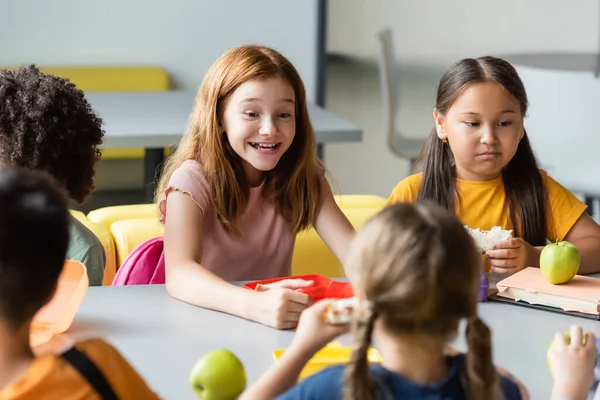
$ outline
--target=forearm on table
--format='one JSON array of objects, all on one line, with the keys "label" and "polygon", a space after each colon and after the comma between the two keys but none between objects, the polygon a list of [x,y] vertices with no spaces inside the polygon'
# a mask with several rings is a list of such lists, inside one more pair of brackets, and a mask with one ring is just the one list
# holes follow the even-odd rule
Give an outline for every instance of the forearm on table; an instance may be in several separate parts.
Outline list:
[{"label": "forearm on table", "polygon": [[245,392],[242,395],[238,400],[254,400],[271,399],[285,392],[294,386],[297,382],[301,372],[308,361],[309,361],[316,351],[301,349],[296,348],[292,346],[282,356],[277,363],[272,366],[261,378]]},{"label": "forearm on table", "polygon": [[231,284],[223,280],[197,263],[191,261],[167,269],[166,274],[166,288],[170,295],[178,299],[191,304],[202,307],[235,315],[248,319],[249,317],[249,305],[251,296],[256,294],[254,292]]},{"label": "forearm on table", "polygon": [[578,248],[581,258],[581,262],[578,274],[588,274],[600,272],[600,238],[592,237],[582,238],[572,243]]}]

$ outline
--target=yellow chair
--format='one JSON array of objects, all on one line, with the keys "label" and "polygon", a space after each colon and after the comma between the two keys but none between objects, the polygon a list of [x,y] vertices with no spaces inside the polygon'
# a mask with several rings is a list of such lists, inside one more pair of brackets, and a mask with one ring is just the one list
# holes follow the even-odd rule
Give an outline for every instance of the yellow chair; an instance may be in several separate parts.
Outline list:
[{"label": "yellow chair", "polygon": [[71,210],[71,215],[80,221],[98,237],[105,250],[106,262],[103,281],[103,285],[111,285],[112,282],[116,273],[117,266],[116,259],[115,247],[112,236],[108,229],[102,224],[88,219],[83,212],[75,210]]},{"label": "yellow chair", "polygon": [[[341,264],[336,257],[325,244],[315,230],[311,228],[307,231],[300,232],[297,237],[292,259],[292,275],[298,275],[318,273],[330,277],[345,277]],[[164,228],[159,222],[157,218],[141,218],[115,221],[110,226],[110,232],[116,247],[116,257],[117,265],[120,266],[132,250],[141,243],[164,234]],[[352,208],[342,210],[357,230],[372,216],[381,210],[381,208]]]},{"label": "yellow chair", "polygon": [[145,241],[156,237],[163,236],[164,228],[159,222],[157,218],[139,218],[137,219],[124,220],[113,222],[109,230],[112,236],[115,244],[117,265],[121,266],[123,262],[126,258],[137,245]]},{"label": "yellow chair", "polygon": [[[116,248],[116,264],[118,268],[130,252],[141,242],[162,235],[163,228],[158,221],[158,212],[156,204],[135,204],[100,208],[89,212],[87,218],[92,221],[103,224],[111,232]],[[341,265],[335,256],[324,243],[313,228],[304,232],[300,232],[297,237],[292,263],[292,274],[318,273],[331,277],[338,277],[345,276]],[[334,198],[355,228],[359,228],[369,218],[384,207],[386,199],[378,196],[370,195],[341,195]]]},{"label": "yellow chair", "polygon": [[343,209],[356,208],[383,208],[387,201],[387,199],[376,195],[334,195],[335,200],[339,207]]},{"label": "yellow chair", "polygon": [[158,221],[158,210],[156,204],[134,204],[130,205],[125,205],[104,207],[89,212],[87,216],[90,220],[103,224],[106,228],[110,230],[113,223],[118,221],[145,218],[153,218]]},{"label": "yellow chair", "polygon": [[[90,211],[87,216],[90,220],[103,223],[108,230],[114,222],[122,220],[144,218],[149,218],[158,217],[158,212],[156,204],[133,204],[131,205],[125,205],[105,207]],[[383,208],[387,200],[382,197],[374,195],[335,195],[334,197],[337,203],[342,209],[365,208]]]},{"label": "yellow chair", "polygon": [[[307,231],[301,232],[297,235],[295,246],[292,259],[292,275],[319,274],[329,277],[345,277],[342,265],[334,254],[322,240],[313,227]],[[342,208],[342,210],[355,229],[359,229],[365,222],[382,209],[382,207],[376,207],[372,208]]]},{"label": "yellow chair", "polygon": [[47,66],[43,67],[39,67],[40,71],[61,77],[67,78],[83,91],[90,92],[138,91],[158,91],[169,90],[169,77],[167,72],[163,68],[152,66]]},{"label": "yellow chair", "polygon": [[[153,66],[68,66],[62,67],[57,66],[53,67],[39,67],[40,71],[68,79],[85,92],[152,91],[165,91],[170,89],[169,77],[167,72],[162,68]],[[102,159],[143,159],[145,154],[144,149],[140,148],[124,148],[120,149],[102,149]],[[165,149],[165,157],[171,153],[172,149]]]}]

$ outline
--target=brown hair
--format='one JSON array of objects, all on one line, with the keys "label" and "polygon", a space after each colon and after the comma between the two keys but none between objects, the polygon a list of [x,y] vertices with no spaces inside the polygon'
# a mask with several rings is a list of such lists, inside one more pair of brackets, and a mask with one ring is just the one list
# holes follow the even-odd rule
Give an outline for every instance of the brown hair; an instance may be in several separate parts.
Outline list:
[{"label": "brown hair", "polygon": [[284,56],[272,49],[260,46],[242,46],[227,51],[209,69],[199,89],[186,133],[174,154],[168,159],[156,193],[156,201],[160,201],[174,171],[186,160],[195,160],[199,162],[210,186],[211,196],[219,220],[229,232],[238,233],[234,223],[248,204],[249,188],[240,157],[233,150],[220,126],[228,97],[244,82],[279,77],[291,86],[295,93],[296,115],[295,135],[292,144],[282,157],[275,168],[266,174],[263,195],[271,200],[279,211],[289,222],[294,233],[307,228],[315,221],[318,212],[320,193],[320,173],[324,170],[317,158],[315,148],[315,136],[309,119],[304,86],[296,69]]},{"label": "brown hair", "polygon": [[[536,159],[526,133],[517,147],[516,154],[504,168],[502,174],[509,213],[515,234],[533,245],[546,245],[547,226],[546,211],[546,192]],[[452,66],[444,75],[439,84],[436,103],[436,108],[441,115],[445,115],[456,100],[470,85],[485,82],[495,82],[501,85],[519,102],[522,114],[526,115],[528,104],[525,88],[514,67],[504,60],[492,57],[484,57],[476,59],[463,59]],[[431,133],[419,161],[423,168],[422,182],[418,196],[418,203],[434,203],[452,212],[455,210],[455,198],[460,200],[455,183],[456,174],[451,149],[440,140],[434,127]]]},{"label": "brown hair", "polygon": [[468,350],[464,374],[465,390],[469,399],[486,400],[492,399],[497,388],[495,370],[492,363],[490,329],[478,318],[476,313],[481,272],[480,257],[473,240],[456,217],[437,206],[400,203],[386,208],[368,222],[358,233],[348,256],[348,269],[356,285],[357,292],[368,301],[369,306],[360,307],[353,329],[357,341],[346,374],[344,400],[367,400],[375,398],[376,387],[369,375],[367,355],[375,320],[380,318],[383,328],[392,333],[410,333],[448,340],[456,334],[461,319],[468,318],[467,334]]}]

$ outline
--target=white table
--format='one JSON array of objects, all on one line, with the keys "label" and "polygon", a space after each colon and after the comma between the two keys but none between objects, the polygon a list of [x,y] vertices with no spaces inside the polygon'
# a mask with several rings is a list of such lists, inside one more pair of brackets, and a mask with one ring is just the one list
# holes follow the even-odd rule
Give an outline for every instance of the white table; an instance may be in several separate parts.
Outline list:
[{"label": "white table", "polygon": [[[163,159],[163,149],[178,143],[184,133],[194,104],[196,91],[164,91],[160,92],[100,92],[86,93],[86,97],[92,108],[103,119],[105,132],[104,148],[146,148],[145,167],[145,184],[151,199],[153,194],[155,173]],[[362,130],[357,126],[313,104],[309,104],[309,113],[318,143],[362,141]]]},{"label": "white table", "polygon": [[[204,354],[217,348],[227,348],[237,354],[245,365],[249,382],[254,382],[273,362],[271,350],[288,347],[293,336],[292,331],[280,331],[235,317],[195,307],[171,298],[162,285],[147,286],[93,287],[89,289],[69,333],[76,338],[104,337],[119,349],[158,393],[166,399],[190,400],[196,399],[188,384],[188,374],[195,361]],[[546,363],[546,351],[555,331],[568,331],[570,325],[576,323],[600,336],[600,322],[500,303],[485,303],[480,305],[480,315],[492,327],[493,335],[494,361],[519,377],[526,385],[534,399],[549,398],[552,382]],[[351,344],[351,338],[347,335],[340,339],[346,345]],[[460,340],[455,344],[461,351],[465,349],[464,341]]]}]

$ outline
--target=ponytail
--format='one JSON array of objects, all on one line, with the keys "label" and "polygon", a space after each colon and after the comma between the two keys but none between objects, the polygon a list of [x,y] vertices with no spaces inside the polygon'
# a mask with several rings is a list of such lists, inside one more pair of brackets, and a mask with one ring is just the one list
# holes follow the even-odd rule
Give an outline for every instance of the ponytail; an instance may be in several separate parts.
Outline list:
[{"label": "ponytail", "polygon": [[423,174],[417,200],[418,203],[423,204],[431,203],[439,206],[454,214],[455,199],[456,195],[454,173],[453,157],[448,143],[442,141],[437,135],[435,127],[432,131],[421,156],[419,162],[423,167]]},{"label": "ponytail", "polygon": [[365,317],[357,319],[355,327],[355,343],[350,362],[346,370],[345,384],[343,396],[343,400],[375,400],[375,389],[374,384],[370,376],[368,358],[368,351],[371,345],[374,322],[377,317],[376,313],[369,309],[364,311]]},{"label": "ponytail", "polygon": [[469,318],[466,330],[466,336],[468,347],[468,351],[466,357],[465,391],[469,400],[493,400],[495,397],[497,376],[495,368],[492,362],[491,345],[491,334],[487,325],[476,316]]}]

